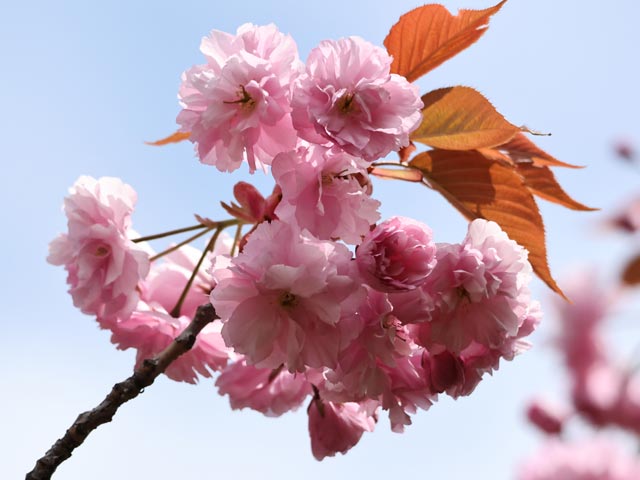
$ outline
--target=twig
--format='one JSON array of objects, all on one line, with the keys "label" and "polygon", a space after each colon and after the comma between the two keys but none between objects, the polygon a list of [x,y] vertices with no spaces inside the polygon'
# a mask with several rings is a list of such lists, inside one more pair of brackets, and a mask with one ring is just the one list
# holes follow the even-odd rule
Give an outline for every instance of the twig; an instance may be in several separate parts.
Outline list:
[{"label": "twig", "polygon": [[192,272],[191,275],[182,291],[180,296],[174,307],[169,313],[172,317],[177,318],[180,316],[180,311],[188,293],[193,283],[204,260],[209,252],[213,250],[216,242],[223,229],[219,226],[203,251]]},{"label": "twig", "polygon": [[200,229],[206,228],[210,229],[214,227],[208,225],[198,224],[193,226],[181,228],[165,232],[160,233],[137,238],[132,240],[135,243],[145,242],[178,234]]},{"label": "twig", "polygon": [[148,259],[151,263],[156,260],[177,250],[183,246],[190,243],[211,231],[211,229],[207,229],[197,233],[186,239],[161,252],[156,254]]},{"label": "twig", "polygon": [[207,304],[199,306],[196,314],[191,322],[183,332],[179,334],[167,348],[151,359],[145,359],[142,363],[134,372],[132,376],[122,382],[115,384],[111,391],[99,405],[93,409],[80,414],[62,438],[58,439],[42,458],[37,461],[33,470],[26,475],[25,480],[49,480],[59,465],[70,457],[74,449],[81,445],[90,433],[102,424],[110,422],[120,406],[142,393],[143,389],[151,385],[158,376],[177,358],[192,348],[198,334],[207,324],[218,318],[212,305]]}]

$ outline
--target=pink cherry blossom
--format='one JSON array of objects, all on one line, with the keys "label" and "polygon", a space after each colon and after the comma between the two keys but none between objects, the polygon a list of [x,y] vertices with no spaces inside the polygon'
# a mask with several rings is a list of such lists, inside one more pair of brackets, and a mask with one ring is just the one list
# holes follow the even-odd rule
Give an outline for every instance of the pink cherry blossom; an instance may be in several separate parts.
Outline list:
[{"label": "pink cherry blossom", "polygon": [[183,73],[179,96],[182,109],[177,118],[182,131],[191,133],[190,140],[196,144],[196,149],[201,162],[215,166],[221,171],[233,171],[239,167],[243,159],[247,160],[251,171],[269,164],[276,154],[295,147],[297,136],[292,126],[290,114],[291,85],[302,67],[298,58],[296,45],[291,37],[280,33],[274,25],[260,26],[245,24],[238,28],[236,36],[215,30],[201,42],[201,50],[207,60],[206,64],[195,66]]},{"label": "pink cherry blossom", "polygon": [[216,381],[216,385],[221,395],[228,395],[232,409],[250,408],[271,417],[279,416],[289,411],[297,409],[307,396],[312,393],[311,387],[303,374],[293,374],[282,368],[270,369],[261,369],[247,363],[243,358],[226,367],[221,373]]},{"label": "pink cherry blossom", "polygon": [[426,278],[436,265],[436,247],[432,240],[432,232],[426,225],[412,219],[404,217],[394,217],[381,223],[372,231],[367,236],[359,246],[356,253],[356,260],[360,273],[365,281],[371,286],[381,291],[390,292],[412,290],[423,284]]},{"label": "pink cherry blossom", "polygon": [[376,422],[375,409],[375,404],[367,403],[362,404],[354,403],[335,403],[315,398],[308,407],[309,429],[312,453],[317,460],[321,460],[328,456],[333,456],[337,453],[345,453],[357,444],[365,431],[373,431]]},{"label": "pink cherry blossom", "polygon": [[[539,302],[534,301],[525,306],[521,304],[516,309],[518,315],[524,319],[516,335],[512,337],[506,337],[503,343],[496,348],[490,348],[477,342],[473,341],[458,353],[447,350],[441,345],[433,345],[430,351],[423,356],[423,366],[428,373],[428,377],[433,391],[438,393],[445,392],[453,398],[470,395],[481,381],[485,374],[491,374],[498,369],[502,359],[510,361],[517,355],[527,350],[531,345],[524,339],[533,331],[540,321],[541,315]],[[415,335],[417,343],[429,343],[429,322],[410,326],[410,333]]]},{"label": "pink cherry blossom", "polygon": [[339,146],[349,153],[369,161],[380,158],[409,144],[409,135],[420,123],[423,104],[419,97],[418,88],[399,75],[390,74],[391,57],[382,49],[356,36],[333,41],[323,41],[309,54],[306,65],[306,73],[300,77],[293,94],[293,122],[301,137],[310,142],[320,144],[331,143]]},{"label": "pink cherry blossom", "polygon": [[[140,302],[137,309],[126,319],[108,326],[112,332],[112,341],[121,349],[135,348],[137,351],[135,364],[139,365],[143,360],[154,356],[165,348],[188,326],[192,319],[186,316],[173,317],[160,307]],[[164,373],[173,380],[196,384],[198,374],[204,377],[211,377],[212,372],[220,370],[226,365],[231,353],[224,343],[220,334],[221,323],[215,322],[206,326],[198,335],[192,348],[169,365]]]},{"label": "pink cherry blossom", "polygon": [[427,348],[440,345],[453,352],[460,352],[474,341],[491,349],[497,349],[516,337],[529,313],[527,306],[530,302],[528,286],[532,269],[527,260],[527,251],[509,238],[496,223],[478,219],[470,224],[468,233],[462,245],[439,245],[436,268],[427,278],[423,287],[433,299],[433,305],[429,314],[429,321],[419,324],[424,330],[419,336]]},{"label": "pink cherry blossom", "polygon": [[577,443],[560,442],[556,440],[548,442],[545,446],[532,457],[522,464],[519,470],[518,480],[635,480],[640,478],[640,462],[637,457],[626,451],[609,439],[602,437],[587,442]]},{"label": "pink cherry blossom", "polygon": [[117,178],[104,177],[97,180],[84,175],[76,181],[64,203],[64,209],[68,219],[68,233],[61,235],[52,241],[49,247],[50,253],[47,260],[54,265],[64,265],[68,273],[67,281],[74,304],[84,313],[103,317],[128,316],[136,306],[139,296],[136,287],[139,281],[145,277],[149,269],[148,254],[129,239],[131,222],[130,217],[136,201],[136,192]]},{"label": "pink cherry blossom", "polygon": [[381,203],[371,198],[371,185],[363,162],[337,149],[328,149],[316,146],[310,146],[278,155],[273,162],[273,175],[282,191],[282,199],[275,212],[281,220],[295,223],[302,229],[307,229],[314,235],[321,239],[341,239],[347,243],[358,244],[371,227],[380,217],[377,210]]},{"label": "pink cherry blossom", "polygon": [[341,320],[341,328],[352,334],[354,338],[339,354],[338,365],[335,369],[325,371],[322,384],[315,383],[322,389],[322,397],[334,401],[348,402],[362,400],[366,398],[375,399],[389,389],[390,382],[387,370],[396,367],[396,359],[412,354],[412,350],[405,329],[392,314],[392,308],[385,294],[366,287],[366,294],[350,307],[343,308],[343,316]]},{"label": "pink cherry blossom", "polygon": [[242,253],[232,259],[230,267],[212,270],[217,284],[211,294],[211,302],[224,323],[222,333],[227,345],[246,356],[248,362],[260,368],[276,368],[283,364],[291,371],[304,371],[305,367],[335,366],[341,345],[340,331],[337,325],[341,315],[341,302],[356,290],[350,251],[343,245],[317,239],[307,232],[300,232],[292,226],[279,221],[260,224],[250,237]]},{"label": "pink cherry blossom", "polygon": [[418,407],[426,411],[437,399],[437,392],[432,390],[428,372],[425,368],[423,357],[425,353],[425,349],[414,349],[413,354],[399,358],[393,368],[385,368],[388,378],[388,389],[383,393],[381,403],[383,408],[389,411],[389,419],[392,431],[402,434],[404,427],[411,424],[410,414],[416,414]]},{"label": "pink cherry blossom", "polygon": [[[147,358],[151,358],[165,348],[188,326],[195,314],[198,306],[208,302],[209,293],[214,283],[212,278],[204,268],[199,271],[182,304],[179,314],[175,317],[170,314],[174,308],[202,252],[192,246],[183,246],[165,257],[162,264],[154,264],[147,278],[140,284],[141,299],[133,313],[129,316],[112,321],[99,320],[104,328],[108,328],[112,333],[112,341],[121,349],[133,348],[137,350],[136,360],[138,364]],[[224,368],[232,353],[225,345],[220,333],[222,323],[218,321],[208,325],[198,334],[194,346],[170,365],[164,373],[171,379],[196,384],[198,374],[204,377],[210,377],[212,372]],[[205,262],[205,267],[218,255],[228,252],[231,239],[225,235],[221,235],[215,248]]]}]

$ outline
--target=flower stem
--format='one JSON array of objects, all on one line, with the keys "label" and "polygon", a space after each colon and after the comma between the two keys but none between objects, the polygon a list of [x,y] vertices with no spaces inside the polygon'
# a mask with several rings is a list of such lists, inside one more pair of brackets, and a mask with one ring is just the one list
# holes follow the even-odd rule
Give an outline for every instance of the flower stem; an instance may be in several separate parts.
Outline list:
[{"label": "flower stem", "polygon": [[[424,173],[418,168],[405,163],[387,162],[376,162],[371,164],[368,170],[369,174],[385,179],[390,179],[407,181],[412,182],[419,182],[424,178]],[[391,169],[383,167],[394,167]]]},{"label": "flower stem", "polygon": [[211,229],[213,227],[201,224],[182,228],[156,234],[142,237],[132,240],[135,244],[136,243],[153,240],[169,236],[187,232],[195,230],[207,228]]},{"label": "flower stem", "polygon": [[241,238],[242,228],[242,224],[238,224],[237,227],[232,246],[230,252],[230,256],[232,257],[236,254],[236,249],[239,248],[239,243]]},{"label": "flower stem", "polygon": [[197,233],[177,244],[149,258],[150,261],[154,261],[172,252],[206,234],[211,231],[214,227],[209,227],[205,230]]},{"label": "flower stem", "polygon": [[235,219],[219,222],[214,234],[207,245],[199,259],[195,267],[176,304],[169,314],[176,319],[180,316],[180,311],[187,294],[190,289],[201,266],[208,253],[212,251],[219,236],[226,226],[239,225],[239,220]]}]

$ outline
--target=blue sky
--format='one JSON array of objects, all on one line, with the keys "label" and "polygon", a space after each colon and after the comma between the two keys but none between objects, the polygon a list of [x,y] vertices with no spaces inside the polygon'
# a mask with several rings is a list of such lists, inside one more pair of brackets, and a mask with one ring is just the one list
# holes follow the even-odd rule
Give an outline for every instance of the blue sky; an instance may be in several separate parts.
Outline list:
[{"label": "blue sky", "polygon": [[[229,200],[234,182],[248,179],[267,192],[272,186],[267,176],[223,175],[197,162],[189,143],[157,149],[142,143],[174,132],[180,72],[201,60],[199,40],[213,28],[233,32],[242,22],[273,23],[296,39],[302,58],[322,39],[358,35],[379,45],[399,15],[419,4],[412,1],[336,1],[308,2],[247,0],[243,2],[72,2],[21,1],[4,6],[0,26],[0,56],[5,64],[0,78],[3,187],[0,191],[4,272],[0,279],[4,331],[0,372],[5,394],[0,396],[1,451],[10,452],[0,463],[1,477],[18,478],[62,434],[78,413],[97,404],[113,384],[129,375],[135,353],[116,351],[93,320],[75,311],[66,292],[65,273],[45,263],[48,242],[66,227],[60,207],[67,189],[80,174],[120,176],[137,190],[140,197],[133,224],[139,232],[150,233],[192,224],[192,213],[220,216],[219,200]],[[162,379],[119,412],[114,422],[99,429],[56,474],[59,479],[166,478],[335,478],[423,475],[435,478],[512,478],[513,466],[541,441],[522,419],[523,404],[532,394],[562,389],[563,375],[548,344],[552,313],[549,307],[544,326],[533,337],[536,347],[483,382],[471,397],[454,402],[445,398],[427,412],[420,412],[404,435],[390,434],[386,418],[346,456],[317,463],[310,454],[304,410],[275,420],[247,411],[233,413],[208,380],[195,387]],[[588,166],[582,170],[557,170],[557,176],[570,194],[588,205],[610,210],[637,192],[640,176],[612,159],[611,144],[618,137],[640,138],[637,49],[640,34],[636,26],[640,5],[632,0],[594,1],[510,0],[494,18],[487,34],[475,45],[418,81],[422,91],[459,84],[478,88],[511,122],[553,134],[537,139],[539,145],[563,161]],[[549,261],[557,277],[577,263],[595,262],[614,273],[630,244],[602,234],[593,225],[600,215],[574,212],[541,202],[548,233]],[[438,241],[460,241],[466,229],[465,221],[441,197],[418,186],[377,181],[375,196],[383,201],[382,217],[400,214],[417,218],[432,226]],[[449,9],[489,7],[490,1],[445,1]],[[551,294],[538,282],[534,289],[546,305]]]}]

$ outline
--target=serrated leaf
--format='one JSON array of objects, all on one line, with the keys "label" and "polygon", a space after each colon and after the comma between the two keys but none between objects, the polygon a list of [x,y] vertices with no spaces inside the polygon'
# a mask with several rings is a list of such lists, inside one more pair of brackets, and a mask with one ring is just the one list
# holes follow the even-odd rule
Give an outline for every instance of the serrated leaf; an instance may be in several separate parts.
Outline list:
[{"label": "serrated leaf", "polygon": [[622,279],[623,283],[627,285],[634,286],[640,284],[640,254],[628,262],[622,273]]},{"label": "serrated leaf", "polygon": [[495,6],[482,10],[461,10],[454,16],[443,6],[438,4],[426,5],[417,8],[401,16],[399,20],[391,29],[384,41],[385,47],[394,60],[391,66],[391,72],[405,76],[409,81],[413,81],[420,77],[466,48],[479,39],[487,29],[490,17],[498,11],[507,0],[503,0]]},{"label": "serrated leaf", "polygon": [[558,160],[535,145],[527,136],[522,133],[517,133],[513,138],[504,144],[497,146],[492,149],[479,149],[483,154],[489,158],[500,159],[516,163],[531,163],[537,166],[554,166],[570,168],[582,168],[584,167],[574,165]]},{"label": "serrated leaf", "polygon": [[185,132],[177,131],[172,134],[164,138],[155,141],[149,142],[144,142],[148,145],[155,146],[162,146],[173,143],[177,143],[186,140],[190,137],[190,132]]},{"label": "serrated leaf", "polygon": [[482,94],[469,87],[458,86],[433,90],[422,97],[424,104],[422,124],[411,134],[411,140],[437,148],[452,150],[466,150],[487,148],[505,144],[519,132],[520,128],[507,121]]},{"label": "serrated leaf", "polygon": [[535,195],[546,200],[563,206],[570,209],[581,211],[594,211],[599,209],[585,206],[585,205],[576,201],[567,194],[557,181],[552,171],[547,166],[536,166],[530,163],[516,163],[517,172],[521,174],[528,189]]},{"label": "serrated leaf", "polygon": [[554,291],[566,298],[552,276],[547,261],[544,225],[537,205],[531,193],[525,185],[523,179],[513,166],[492,161],[475,151],[461,151],[434,150],[418,154],[409,164],[420,169],[429,183],[469,220],[481,218],[497,222],[510,237],[529,251],[529,260],[536,274]]}]

